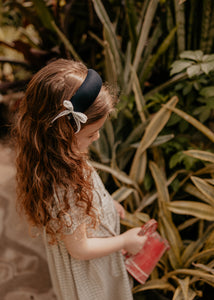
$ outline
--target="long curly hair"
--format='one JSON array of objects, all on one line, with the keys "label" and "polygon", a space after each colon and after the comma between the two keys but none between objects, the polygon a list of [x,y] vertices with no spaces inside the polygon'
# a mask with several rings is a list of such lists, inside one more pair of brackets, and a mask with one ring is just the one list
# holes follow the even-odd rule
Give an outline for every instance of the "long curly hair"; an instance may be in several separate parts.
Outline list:
[{"label": "long curly hair", "polygon": [[[29,84],[24,97],[20,103],[14,130],[16,143],[17,157],[16,161],[17,169],[17,200],[18,208],[26,214],[30,225],[40,228],[45,227],[48,234],[50,234],[52,241],[56,241],[56,235],[62,232],[62,228],[66,226],[65,221],[61,216],[66,214],[70,208],[68,198],[68,193],[71,188],[75,195],[75,205],[84,208],[85,213],[90,216],[93,224],[95,225],[97,221],[96,214],[92,204],[92,183],[90,179],[91,169],[87,162],[87,156],[79,153],[74,149],[77,144],[75,134],[75,122],[65,117],[58,118],[53,124],[51,122],[58,113],[64,109],[62,104],[64,99],[70,99],[83,82],[87,74],[87,67],[83,64],[72,60],[58,59],[43,68],[35,74]],[[112,110],[115,102],[115,98],[109,90],[107,86],[103,85],[98,96],[92,105],[84,112],[88,118],[87,122],[82,127],[97,121],[102,118]],[[53,217],[52,212],[54,205],[54,193],[59,188],[65,192],[57,216],[54,218],[58,225],[52,227]]]}]

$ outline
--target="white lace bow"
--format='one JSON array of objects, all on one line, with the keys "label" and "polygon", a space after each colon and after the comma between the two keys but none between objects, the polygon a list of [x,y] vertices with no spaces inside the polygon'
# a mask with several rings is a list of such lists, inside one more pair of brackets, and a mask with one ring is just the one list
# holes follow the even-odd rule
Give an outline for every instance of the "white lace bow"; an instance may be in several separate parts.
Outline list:
[{"label": "white lace bow", "polygon": [[86,123],[88,118],[87,117],[84,113],[79,112],[75,112],[74,109],[73,104],[68,100],[64,100],[63,102],[63,106],[67,109],[57,115],[52,121],[52,123],[59,118],[66,115],[72,114],[72,115],[77,127],[77,129],[75,133],[78,133],[80,131],[81,127],[81,123]]}]

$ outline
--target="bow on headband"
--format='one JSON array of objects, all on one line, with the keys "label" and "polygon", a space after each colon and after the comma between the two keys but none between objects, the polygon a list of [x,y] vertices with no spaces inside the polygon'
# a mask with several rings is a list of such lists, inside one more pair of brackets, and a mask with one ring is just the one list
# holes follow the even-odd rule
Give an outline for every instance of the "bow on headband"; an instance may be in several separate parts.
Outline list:
[{"label": "bow on headband", "polygon": [[67,109],[58,114],[52,121],[52,123],[59,118],[66,115],[72,115],[75,122],[77,126],[77,130],[76,133],[80,131],[81,127],[81,123],[86,123],[87,119],[87,116],[82,112],[84,112],[90,107],[97,97],[101,89],[102,85],[102,80],[100,76],[96,71],[92,69],[88,69],[88,72],[86,77],[84,81],[77,91],[72,97],[69,102],[68,100],[63,100],[63,105]]},{"label": "bow on headband", "polygon": [[87,119],[88,119],[86,115],[83,113],[74,111],[74,108],[72,103],[70,102],[72,101],[64,100],[63,102],[63,106],[67,109],[57,115],[52,121],[52,123],[59,118],[66,115],[70,115],[71,114],[77,126],[77,129],[75,133],[78,133],[80,131],[81,127],[81,123],[86,123]]}]

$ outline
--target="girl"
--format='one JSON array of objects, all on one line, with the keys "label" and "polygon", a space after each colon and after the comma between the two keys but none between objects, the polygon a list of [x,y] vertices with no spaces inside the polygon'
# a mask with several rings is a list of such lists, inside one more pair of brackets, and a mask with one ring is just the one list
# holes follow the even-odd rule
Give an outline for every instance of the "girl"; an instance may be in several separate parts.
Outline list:
[{"label": "girl", "polygon": [[24,98],[21,102],[16,125],[17,149],[17,176],[18,204],[28,217],[30,224],[43,230],[44,239],[49,267],[54,289],[59,300],[132,300],[131,285],[130,280],[125,268],[123,256],[121,250],[134,254],[140,250],[145,241],[145,237],[138,235],[140,228],[134,228],[119,235],[119,216],[124,217],[123,207],[114,201],[105,189],[98,175],[89,163],[87,155],[89,145],[99,138],[99,131],[103,125],[109,113],[113,110],[114,100],[98,74],[94,70],[86,68],[82,63],[69,60],[59,59],[47,65],[36,74],[29,84]]}]

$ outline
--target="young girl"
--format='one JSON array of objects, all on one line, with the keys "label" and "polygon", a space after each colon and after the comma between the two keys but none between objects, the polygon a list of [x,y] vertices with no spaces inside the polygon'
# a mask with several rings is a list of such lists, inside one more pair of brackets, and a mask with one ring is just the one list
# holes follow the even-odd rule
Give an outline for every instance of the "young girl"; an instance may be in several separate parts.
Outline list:
[{"label": "young girl", "polygon": [[59,59],[47,65],[36,74],[29,84],[24,98],[20,104],[16,126],[17,148],[17,177],[18,205],[26,214],[31,225],[43,230],[48,262],[54,290],[59,300],[128,300],[132,299],[130,279],[126,271],[122,251],[134,254],[140,250],[145,241],[145,237],[138,235],[140,228],[134,228],[123,233],[119,234],[119,216],[124,217],[124,211],[121,205],[114,201],[105,189],[98,175],[89,163],[87,154],[89,145],[99,138],[99,131],[114,106],[114,99],[102,81],[98,73],[91,69],[87,69],[82,63],[69,60]]}]

